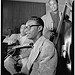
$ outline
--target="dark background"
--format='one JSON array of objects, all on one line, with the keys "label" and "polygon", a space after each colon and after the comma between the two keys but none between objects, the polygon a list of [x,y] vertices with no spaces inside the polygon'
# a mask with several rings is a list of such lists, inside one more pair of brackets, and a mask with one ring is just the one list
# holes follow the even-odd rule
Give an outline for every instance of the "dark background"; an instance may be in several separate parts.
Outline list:
[{"label": "dark background", "polygon": [[26,22],[28,18],[28,17],[33,16],[39,16],[39,17],[43,16],[46,12],[46,8],[45,3],[40,3],[32,2],[18,1],[5,1],[3,0],[2,3],[2,25],[1,23],[2,29],[2,35],[7,35],[7,28],[11,28],[14,32],[14,28],[17,27],[19,28],[22,23],[26,23]]}]

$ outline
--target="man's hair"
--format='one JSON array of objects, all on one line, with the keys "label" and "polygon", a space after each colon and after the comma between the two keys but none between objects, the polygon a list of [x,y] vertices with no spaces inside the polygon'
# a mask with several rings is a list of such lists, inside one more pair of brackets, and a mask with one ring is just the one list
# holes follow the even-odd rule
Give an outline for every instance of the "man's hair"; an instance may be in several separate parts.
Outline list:
[{"label": "man's hair", "polygon": [[[58,4],[58,0],[54,0],[57,2]],[[48,3],[51,1],[52,0],[49,0]]]},{"label": "man's hair", "polygon": [[31,16],[28,20],[32,20],[36,21],[36,23],[40,25],[44,28],[44,24],[43,20],[39,17],[35,16]]}]

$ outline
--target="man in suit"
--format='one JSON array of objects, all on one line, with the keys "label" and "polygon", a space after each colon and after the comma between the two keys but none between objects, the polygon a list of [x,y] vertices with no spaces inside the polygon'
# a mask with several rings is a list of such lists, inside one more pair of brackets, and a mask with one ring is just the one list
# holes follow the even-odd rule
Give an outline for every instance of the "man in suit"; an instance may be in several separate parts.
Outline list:
[{"label": "man in suit", "polygon": [[[59,12],[58,7],[58,0],[49,0],[48,2],[49,8],[50,6],[50,11],[46,13],[46,14],[41,17],[41,18],[44,22],[44,24],[43,35],[48,39],[53,42],[54,42],[55,45],[55,41],[54,40],[58,33],[56,33],[57,28],[60,20],[61,20],[61,12]],[[58,52],[58,55],[61,56],[61,44],[60,40],[62,39],[59,38],[56,48]]]},{"label": "man in suit", "polygon": [[[6,38],[2,41],[8,43],[8,45],[10,45],[14,43],[18,40],[20,45],[18,46],[22,46],[26,44],[29,45],[27,44],[33,43],[33,41],[27,38],[26,35],[25,25],[23,25],[25,24],[21,25],[20,32],[20,34],[13,34],[8,38]],[[17,61],[15,60],[19,58],[16,58],[16,55],[14,56],[11,55],[7,57],[4,61],[4,66],[8,72],[9,72],[13,75],[13,74],[17,73],[16,68],[15,70],[14,64],[18,63],[17,62]],[[19,59],[22,59],[18,61],[19,64],[20,63],[21,65],[21,62],[23,66],[22,67],[24,66],[30,53],[31,49],[29,48],[22,48],[24,49],[20,49],[20,52]]]},{"label": "man in suit", "polygon": [[48,3],[50,7],[50,11],[46,13],[46,14],[41,17],[44,22],[44,27],[43,34],[46,38],[51,39],[52,33],[52,32],[56,32],[56,30],[58,26],[59,20],[60,22],[61,14],[58,9],[58,0],[49,0]]},{"label": "man in suit", "polygon": [[22,73],[20,74],[35,75],[55,75],[56,71],[57,63],[57,52],[55,48],[53,43],[48,39],[45,38],[42,34],[44,26],[44,23],[42,19],[38,17],[34,16],[32,16],[26,23],[27,33],[26,31],[27,37],[28,38],[34,41],[34,45],[32,50],[31,51],[30,56],[29,54],[28,60],[25,66],[21,71]]}]

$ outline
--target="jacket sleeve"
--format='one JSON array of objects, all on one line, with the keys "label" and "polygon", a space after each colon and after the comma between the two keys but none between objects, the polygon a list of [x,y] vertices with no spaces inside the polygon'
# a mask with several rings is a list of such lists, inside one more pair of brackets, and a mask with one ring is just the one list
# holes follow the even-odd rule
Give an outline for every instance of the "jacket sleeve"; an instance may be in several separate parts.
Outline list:
[{"label": "jacket sleeve", "polygon": [[16,34],[12,34],[11,36],[4,39],[3,42],[10,44],[8,45],[15,43],[16,42],[16,38],[17,38]]}]

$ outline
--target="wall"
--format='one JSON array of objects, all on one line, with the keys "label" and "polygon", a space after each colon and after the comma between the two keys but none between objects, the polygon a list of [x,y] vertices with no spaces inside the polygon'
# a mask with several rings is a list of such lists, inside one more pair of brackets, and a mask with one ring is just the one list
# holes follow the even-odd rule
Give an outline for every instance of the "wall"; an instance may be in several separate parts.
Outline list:
[{"label": "wall", "polygon": [[[64,7],[65,3],[67,0],[58,0],[58,4],[59,10],[61,13]],[[46,1],[46,12],[50,11],[50,9],[48,3]]]},{"label": "wall", "polygon": [[[7,33],[6,32],[6,29],[9,27],[13,28],[12,29],[16,26],[20,26],[22,22],[26,21],[24,22],[26,22],[27,18],[32,15],[34,15],[41,16],[45,14],[45,12],[51,11],[50,10],[48,3],[47,5],[48,0],[37,0],[39,1],[35,0],[28,0],[29,1],[31,2],[26,2],[27,0],[9,0],[9,3],[8,1],[3,3],[3,26],[2,24],[3,28],[3,34]],[[59,10],[61,13],[65,4],[66,0],[58,0],[59,4]],[[46,8],[45,6],[46,4]]]},{"label": "wall", "polygon": [[37,3],[31,2],[27,2],[23,1],[25,2],[21,1],[4,1],[3,3],[3,7],[2,11],[3,11],[2,19],[2,23],[3,35],[7,33],[7,28],[11,28],[13,30],[15,26],[19,26],[18,27],[22,24],[20,23],[25,23],[27,21],[28,17],[33,16],[33,15],[41,17],[41,16],[45,14],[46,6],[45,8],[45,3]]}]

